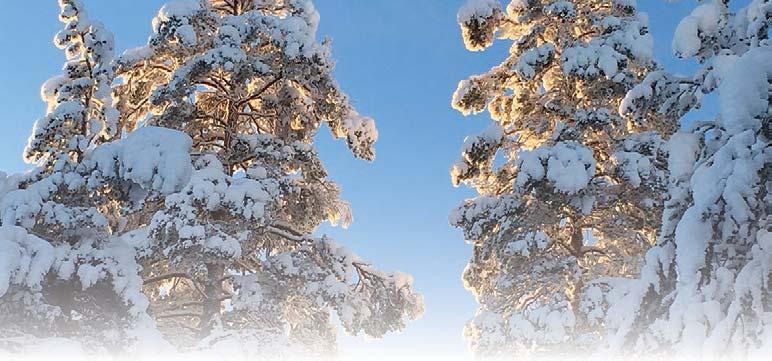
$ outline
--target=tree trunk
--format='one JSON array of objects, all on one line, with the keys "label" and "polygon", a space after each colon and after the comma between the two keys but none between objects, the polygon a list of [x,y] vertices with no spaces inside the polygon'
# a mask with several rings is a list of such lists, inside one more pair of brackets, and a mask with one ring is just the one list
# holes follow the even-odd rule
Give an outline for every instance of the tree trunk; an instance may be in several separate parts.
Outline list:
[{"label": "tree trunk", "polygon": [[223,294],[222,287],[222,281],[224,270],[224,266],[217,264],[207,264],[207,278],[204,284],[205,299],[203,301],[203,308],[200,323],[200,337],[203,338],[209,335],[219,317],[220,311],[220,298]]}]

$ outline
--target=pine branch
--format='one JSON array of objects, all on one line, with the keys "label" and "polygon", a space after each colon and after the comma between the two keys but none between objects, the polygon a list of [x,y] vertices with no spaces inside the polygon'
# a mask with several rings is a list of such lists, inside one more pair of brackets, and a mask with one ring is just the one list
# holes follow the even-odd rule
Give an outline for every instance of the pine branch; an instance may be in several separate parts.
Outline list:
[{"label": "pine branch", "polygon": [[241,100],[236,103],[236,108],[240,110],[242,106],[255,99],[259,97],[266,91],[275,84],[283,78],[283,74],[281,74],[266,84],[256,92],[248,97]]}]

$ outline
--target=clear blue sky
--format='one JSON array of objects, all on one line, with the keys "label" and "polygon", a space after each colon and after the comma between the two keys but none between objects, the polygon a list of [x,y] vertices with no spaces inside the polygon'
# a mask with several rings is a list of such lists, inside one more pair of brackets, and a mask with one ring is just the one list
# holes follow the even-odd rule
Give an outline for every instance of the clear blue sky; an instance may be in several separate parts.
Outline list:
[{"label": "clear blue sky", "polygon": [[[352,203],[355,219],[349,230],[322,229],[383,269],[410,272],[415,278],[415,287],[425,295],[426,312],[423,318],[410,325],[407,331],[378,340],[341,337],[343,353],[390,356],[432,352],[436,357],[465,355],[467,351],[461,336],[463,326],[476,309],[473,297],[462,288],[460,275],[471,252],[459,233],[448,225],[447,216],[452,208],[473,193],[467,189],[451,187],[448,169],[457,156],[464,137],[479,131],[487,125],[487,116],[465,118],[450,108],[450,97],[459,80],[484,71],[502,60],[510,43],[501,42],[484,53],[471,53],[464,49],[455,17],[463,0],[315,0],[321,15],[320,36],[331,36],[337,61],[336,78],[361,112],[376,119],[380,133],[375,163],[353,160],[342,143],[332,141],[325,130],[318,139],[319,148],[330,174],[343,188],[343,196]],[[0,14],[0,50],[0,114],[3,124],[0,140],[0,170],[10,173],[29,168],[21,161],[21,154],[34,120],[43,115],[45,108],[39,97],[39,88],[43,81],[59,72],[63,59],[63,54],[50,43],[60,26],[56,1],[30,1],[6,1]],[[100,20],[115,33],[117,51],[144,44],[150,32],[150,22],[165,0],[84,0],[92,17]],[[639,8],[650,15],[657,57],[671,71],[689,73],[693,66],[674,58],[670,52],[670,41],[677,22],[691,11],[697,1],[639,0]]]}]

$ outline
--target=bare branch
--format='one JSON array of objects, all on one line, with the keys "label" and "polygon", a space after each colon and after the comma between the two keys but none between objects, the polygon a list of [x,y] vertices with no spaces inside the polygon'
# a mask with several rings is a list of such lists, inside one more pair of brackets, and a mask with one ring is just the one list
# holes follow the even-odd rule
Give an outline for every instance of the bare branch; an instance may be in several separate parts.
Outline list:
[{"label": "bare branch", "polygon": [[203,316],[200,314],[189,312],[185,312],[183,313],[174,313],[172,314],[158,315],[154,317],[157,319],[177,318],[182,317],[195,317],[200,319]]}]

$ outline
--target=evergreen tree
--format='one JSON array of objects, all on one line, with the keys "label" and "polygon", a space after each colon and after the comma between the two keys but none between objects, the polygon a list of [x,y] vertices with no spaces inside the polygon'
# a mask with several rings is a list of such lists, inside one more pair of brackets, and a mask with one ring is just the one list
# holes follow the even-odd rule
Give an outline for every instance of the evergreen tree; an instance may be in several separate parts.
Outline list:
[{"label": "evergreen tree", "polygon": [[149,129],[142,134],[108,142],[116,138],[117,110],[113,108],[111,96],[113,45],[112,35],[98,23],[89,19],[81,3],[75,0],[60,0],[60,19],[65,25],[53,41],[65,52],[67,60],[62,74],[47,81],[42,87],[41,96],[48,105],[46,116],[36,122],[25,152],[25,159],[37,165],[31,172],[7,177],[4,173],[0,182],[0,335],[11,341],[7,348],[20,347],[14,340],[52,336],[70,338],[94,349],[123,347],[129,338],[128,331],[147,321],[145,310],[148,301],[141,293],[141,280],[133,249],[117,237],[121,230],[123,214],[131,208],[131,200],[140,201],[143,195],[178,190],[186,179],[163,178],[175,168],[158,169],[156,160],[162,160],[161,153],[179,153],[186,157],[189,141],[184,134],[170,130]]},{"label": "evergreen tree", "polygon": [[78,162],[82,160],[84,152],[115,133],[118,114],[112,103],[111,92],[111,83],[114,78],[112,63],[114,52],[113,35],[99,23],[89,19],[79,0],[60,0],[60,20],[66,25],[54,38],[55,45],[64,51],[67,59],[61,75],[48,80],[41,89],[41,96],[48,105],[48,115],[36,122],[24,154],[25,160],[32,163],[42,163],[49,169],[62,167],[64,162],[73,161]]},{"label": "evergreen tree", "polygon": [[464,334],[478,356],[518,352],[548,353],[590,350],[602,335],[607,294],[621,278],[637,275],[643,253],[653,244],[660,217],[667,178],[667,147],[663,140],[675,126],[667,117],[642,118],[634,121],[617,115],[617,109],[628,90],[649,70],[657,67],[651,59],[652,43],[645,16],[638,14],[632,0],[563,1],[511,0],[505,10],[497,0],[475,0],[464,5],[457,15],[466,47],[474,52],[490,47],[496,38],[513,40],[508,56],[498,67],[459,83],[451,105],[465,115],[488,111],[494,123],[481,134],[465,139],[461,159],[451,169],[452,182],[476,188],[480,196],[463,203],[451,216],[451,224],[464,230],[465,238],[473,245],[473,255],[463,275],[465,286],[474,293],[480,306],[475,318],[468,323]]},{"label": "evergreen tree", "polygon": [[329,42],[316,42],[318,14],[309,0],[267,1],[215,0],[166,4],[153,21],[153,33],[146,46],[128,51],[115,62],[123,82],[116,87],[117,103],[123,115],[120,126],[129,129],[151,125],[181,130],[191,137],[194,171],[188,185],[159,204],[147,203],[145,212],[151,214],[131,236],[139,251],[150,308],[161,330],[178,346],[212,345],[235,338],[247,349],[278,342],[303,345],[307,352],[323,354],[335,349],[335,331],[330,322],[334,312],[348,333],[376,336],[401,329],[423,311],[421,297],[413,292],[409,276],[379,271],[329,238],[312,235],[323,221],[345,226],[352,220],[347,203],[341,200],[339,187],[329,179],[312,140],[323,123],[327,125],[336,137],[345,139],[354,156],[368,160],[374,159],[373,145],[378,135],[372,119],[358,115],[333,79]]},{"label": "evergreen tree", "polygon": [[736,12],[729,11],[728,1],[706,1],[680,22],[673,40],[673,51],[677,56],[696,59],[702,65],[693,76],[680,76],[661,71],[652,72],[628,94],[620,110],[637,118],[667,114],[681,116],[699,106],[704,95],[718,93],[719,113],[714,121],[691,122],[671,139],[669,192],[657,246],[649,251],[640,278],[620,285],[615,306],[610,309],[607,325],[610,331],[609,350],[618,353],[638,352],[672,354],[705,358],[761,356],[764,348],[772,346],[772,324],[769,317],[772,311],[772,241],[769,211],[771,203],[768,193],[770,170],[770,102],[772,71],[772,58],[768,30],[771,23],[772,2],[756,0]]}]

